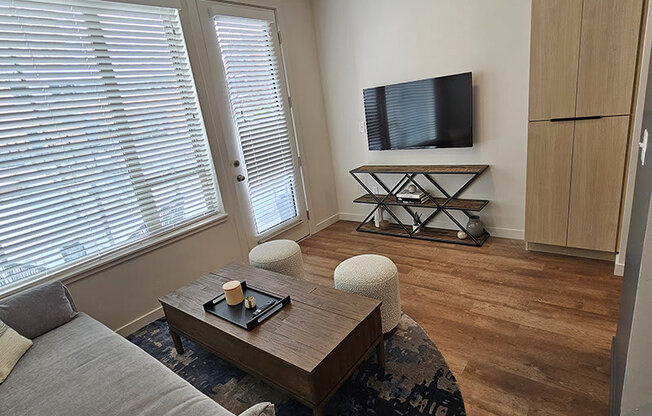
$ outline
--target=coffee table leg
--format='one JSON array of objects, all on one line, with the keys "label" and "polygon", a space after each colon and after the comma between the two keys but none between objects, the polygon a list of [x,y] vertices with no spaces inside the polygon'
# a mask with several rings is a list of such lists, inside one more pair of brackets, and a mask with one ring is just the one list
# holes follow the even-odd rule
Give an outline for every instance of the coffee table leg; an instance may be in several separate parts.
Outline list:
[{"label": "coffee table leg", "polygon": [[323,404],[313,408],[313,416],[323,416],[324,414],[324,406]]},{"label": "coffee table leg", "polygon": [[378,363],[381,367],[381,368],[385,368],[385,352],[384,343],[382,339],[381,339],[378,344],[376,348],[377,357]]},{"label": "coffee table leg", "polygon": [[174,343],[176,350],[178,354],[182,354],[185,352],[184,351],[181,340],[179,335],[171,329],[169,330],[170,334]]}]

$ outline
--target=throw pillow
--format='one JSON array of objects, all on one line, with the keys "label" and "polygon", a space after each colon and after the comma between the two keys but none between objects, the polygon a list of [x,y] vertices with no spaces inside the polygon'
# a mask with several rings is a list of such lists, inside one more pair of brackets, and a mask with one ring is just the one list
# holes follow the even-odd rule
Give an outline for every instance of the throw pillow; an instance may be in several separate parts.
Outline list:
[{"label": "throw pillow", "polygon": [[52,282],[16,294],[0,301],[0,319],[17,332],[25,337],[32,339],[68,322],[77,315],[70,302],[65,287],[59,282]]},{"label": "throw pillow", "polygon": [[3,322],[0,320],[0,384],[5,380],[16,364],[25,353],[32,345],[32,341],[22,336]]}]

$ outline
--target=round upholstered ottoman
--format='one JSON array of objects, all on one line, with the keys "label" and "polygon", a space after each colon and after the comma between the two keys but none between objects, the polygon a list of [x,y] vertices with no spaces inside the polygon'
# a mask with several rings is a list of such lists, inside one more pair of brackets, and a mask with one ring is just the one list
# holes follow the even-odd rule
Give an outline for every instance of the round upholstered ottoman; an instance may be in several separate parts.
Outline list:
[{"label": "round upholstered ottoman", "polygon": [[249,254],[249,261],[252,266],[272,271],[301,279],[304,279],[303,263],[301,251],[299,246],[296,242],[289,240],[273,240],[261,244],[253,248]]},{"label": "round upholstered ottoman", "polygon": [[349,258],[338,265],[334,272],[335,287],[340,290],[373,298],[382,301],[381,310],[382,330],[385,335],[389,334],[396,328],[401,316],[401,311],[399,289],[398,270],[394,263],[386,257],[378,255],[368,254]]}]

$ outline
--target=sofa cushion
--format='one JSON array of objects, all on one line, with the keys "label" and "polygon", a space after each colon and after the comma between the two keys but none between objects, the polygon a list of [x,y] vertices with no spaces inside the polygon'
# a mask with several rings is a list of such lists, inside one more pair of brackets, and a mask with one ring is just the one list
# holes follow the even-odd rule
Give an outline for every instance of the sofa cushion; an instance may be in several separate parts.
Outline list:
[{"label": "sofa cushion", "polygon": [[16,364],[25,353],[32,346],[32,341],[22,336],[11,328],[7,326],[4,322],[0,321],[0,383],[4,382]]},{"label": "sofa cushion", "polygon": [[0,385],[0,415],[121,415],[192,416],[233,415],[196,389],[165,366],[136,346],[85,314],[81,313],[77,318],[33,340],[34,344],[17,364],[9,378]]},{"label": "sofa cushion", "polygon": [[76,312],[71,304],[67,290],[59,281],[38,286],[1,300],[0,301],[0,319],[17,332],[25,337],[33,339],[68,322],[76,316]]}]

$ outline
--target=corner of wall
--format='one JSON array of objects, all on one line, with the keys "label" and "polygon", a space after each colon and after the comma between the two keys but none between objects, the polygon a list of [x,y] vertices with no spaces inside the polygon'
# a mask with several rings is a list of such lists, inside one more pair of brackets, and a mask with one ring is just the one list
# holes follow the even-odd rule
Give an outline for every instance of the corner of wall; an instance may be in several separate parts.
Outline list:
[{"label": "corner of wall", "polygon": [[614,267],[614,275],[621,276],[621,278],[624,274],[624,256],[622,256],[619,252],[616,256]]}]

